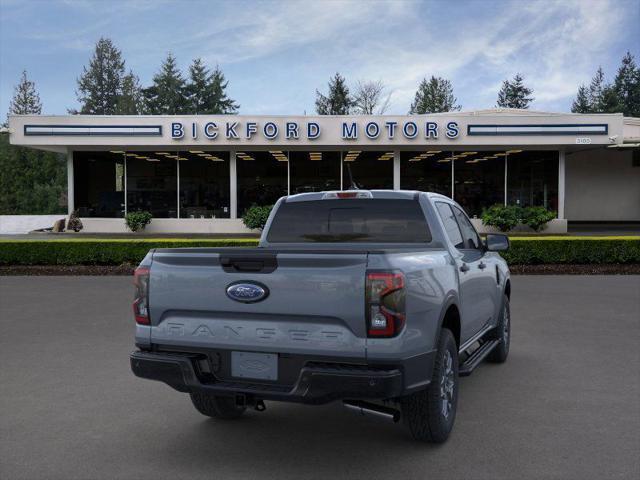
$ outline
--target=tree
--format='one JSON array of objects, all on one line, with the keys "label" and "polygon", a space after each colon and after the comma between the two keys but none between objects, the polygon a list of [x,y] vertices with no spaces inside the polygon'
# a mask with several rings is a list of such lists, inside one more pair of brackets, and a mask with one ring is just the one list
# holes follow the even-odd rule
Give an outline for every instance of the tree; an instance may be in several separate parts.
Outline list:
[{"label": "tree", "polygon": [[42,108],[42,104],[39,96],[37,92],[33,81],[28,80],[26,70],[23,70],[19,84],[14,88],[14,95],[10,103],[9,109],[9,113],[18,115],[35,114],[41,114]]},{"label": "tree", "polygon": [[348,115],[354,105],[354,101],[351,97],[345,79],[338,72],[330,80],[328,85],[329,89],[328,95],[326,96],[316,90],[316,110],[319,115]]},{"label": "tree", "polygon": [[619,105],[625,116],[632,116],[636,117],[640,116],[640,70],[636,65],[633,55],[628,51],[623,58],[614,81],[613,88],[617,96]]},{"label": "tree", "polygon": [[366,115],[383,114],[388,109],[390,101],[391,93],[385,94],[386,88],[382,80],[376,81],[358,81],[356,88],[354,103],[355,113]]},{"label": "tree", "polygon": [[120,52],[109,38],[100,38],[96,44],[95,50],[88,67],[83,67],[83,73],[77,81],[78,85],[77,98],[81,105],[80,113],[85,114],[112,115],[118,112],[118,101],[122,91],[122,84],[125,73],[125,63]]},{"label": "tree", "polygon": [[178,66],[175,58],[170,52],[163,62],[160,70],[153,78],[153,85],[143,91],[146,103],[147,110],[152,114],[166,114],[170,115],[188,113],[188,105],[185,88],[186,85]]},{"label": "tree", "polygon": [[190,78],[188,83],[185,88],[189,111],[193,114],[232,114],[237,113],[239,106],[231,99],[227,97],[226,90],[228,83],[218,65],[211,74],[204,64],[201,59],[195,59],[189,69]]},{"label": "tree", "polygon": [[607,87],[603,70],[601,66],[599,66],[589,85],[589,100],[591,113],[600,113],[604,112],[604,92]]},{"label": "tree", "polygon": [[572,103],[571,112],[574,113],[591,113],[591,105],[590,101],[589,92],[585,86],[581,85],[578,90],[576,98]]},{"label": "tree", "polygon": [[130,71],[122,80],[121,92],[117,100],[116,109],[117,114],[128,115],[136,115],[144,113],[144,99],[138,77]]},{"label": "tree", "polygon": [[497,106],[504,108],[527,109],[534,99],[530,96],[534,91],[524,85],[524,78],[519,73],[514,76],[513,81],[506,80],[503,82],[502,87],[498,94]]},{"label": "tree", "polygon": [[431,76],[429,80],[425,78],[421,81],[410,109],[410,114],[422,114],[442,112],[456,111],[460,110],[461,106],[456,104],[457,100],[453,93],[453,88],[450,81],[440,77]]},{"label": "tree", "polygon": [[[9,145],[9,135],[2,134],[0,138],[0,214],[41,214],[64,213],[66,209],[64,195],[66,191],[66,158],[59,154]],[[27,79],[27,74],[23,71],[20,82],[15,89],[14,95],[10,103],[9,114],[41,114],[42,106],[34,83]]]}]

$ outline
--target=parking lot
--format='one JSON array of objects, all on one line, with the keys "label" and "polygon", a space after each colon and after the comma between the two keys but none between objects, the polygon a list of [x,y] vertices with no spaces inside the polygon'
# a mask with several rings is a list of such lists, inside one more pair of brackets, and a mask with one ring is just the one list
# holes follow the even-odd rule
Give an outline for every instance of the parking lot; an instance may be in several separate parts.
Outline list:
[{"label": "parking lot", "polygon": [[238,422],[221,422],[198,415],[187,397],[162,384],[135,378],[130,372],[128,354],[133,348],[133,324],[130,305],[132,294],[130,277],[0,277],[0,477],[4,479],[271,478],[525,479],[556,478],[569,479],[640,478],[640,344],[640,276],[519,276],[513,278],[512,310],[513,332],[510,358],[505,365],[485,364],[461,382],[458,417],[452,437],[444,446],[417,445],[399,425],[354,415],[338,404],[316,407],[268,402],[266,412],[251,411]]}]

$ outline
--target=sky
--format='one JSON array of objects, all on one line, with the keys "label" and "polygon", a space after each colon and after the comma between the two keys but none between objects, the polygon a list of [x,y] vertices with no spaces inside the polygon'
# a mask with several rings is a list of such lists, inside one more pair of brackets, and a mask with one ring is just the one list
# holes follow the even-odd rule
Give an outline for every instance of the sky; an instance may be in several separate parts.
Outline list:
[{"label": "sky", "polygon": [[315,89],[326,92],[328,79],[339,71],[353,87],[357,81],[382,80],[390,95],[389,114],[406,114],[421,80],[434,74],[451,80],[459,104],[466,110],[494,107],[501,82],[520,72],[536,97],[530,108],[543,111],[568,111],[580,83],[588,83],[599,65],[611,81],[625,52],[630,50],[640,65],[640,0],[390,1],[361,1],[317,0],[313,1],[85,0],[0,0],[0,117],[4,117],[23,69],[35,83],[43,104],[43,114],[62,114],[78,106],[75,91],[77,78],[90,60],[96,41],[102,36],[111,38],[123,54],[127,67],[140,77],[142,85],[148,85],[168,52],[173,52],[185,74],[192,59],[200,57],[210,66],[220,65],[229,82],[228,95],[240,104],[240,114],[314,114]]}]

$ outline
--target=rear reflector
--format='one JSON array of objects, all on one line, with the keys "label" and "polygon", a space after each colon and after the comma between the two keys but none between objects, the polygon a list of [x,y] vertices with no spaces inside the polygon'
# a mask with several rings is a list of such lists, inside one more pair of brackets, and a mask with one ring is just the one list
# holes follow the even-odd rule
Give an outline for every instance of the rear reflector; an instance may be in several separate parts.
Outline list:
[{"label": "rear reflector", "polygon": [[149,267],[137,267],[134,273],[134,283],[135,289],[133,305],[134,318],[137,324],[144,325],[149,325],[150,323],[148,298],[149,294]]}]

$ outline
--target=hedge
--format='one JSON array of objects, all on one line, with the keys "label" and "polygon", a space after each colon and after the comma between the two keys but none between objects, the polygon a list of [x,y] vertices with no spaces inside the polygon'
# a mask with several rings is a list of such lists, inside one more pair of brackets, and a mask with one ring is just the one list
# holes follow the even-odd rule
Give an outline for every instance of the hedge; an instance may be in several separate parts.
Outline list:
[{"label": "hedge", "polygon": [[0,265],[105,265],[138,264],[151,248],[218,247],[252,247],[257,245],[258,239],[217,239],[211,240],[199,239],[67,239],[65,240],[26,240],[20,241],[0,240]]},{"label": "hedge", "polygon": [[[0,240],[0,265],[105,265],[138,264],[151,248],[203,247],[250,247],[258,245],[256,239],[70,239],[63,240]],[[548,237],[515,237],[511,239],[511,248],[502,254],[511,265],[526,264],[595,264],[640,263],[640,237],[588,237],[550,236]]]}]

